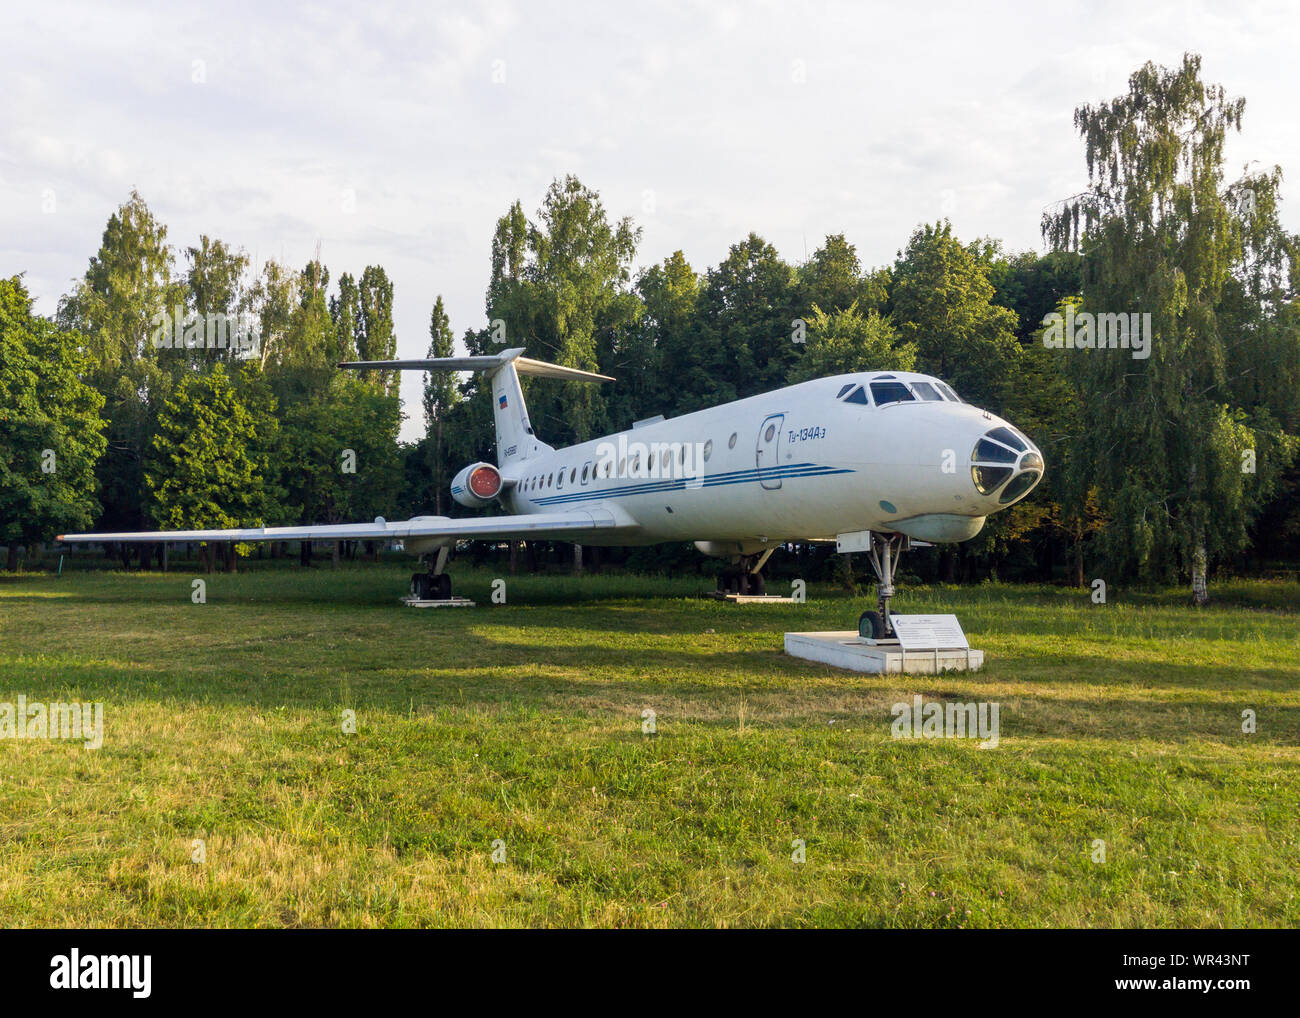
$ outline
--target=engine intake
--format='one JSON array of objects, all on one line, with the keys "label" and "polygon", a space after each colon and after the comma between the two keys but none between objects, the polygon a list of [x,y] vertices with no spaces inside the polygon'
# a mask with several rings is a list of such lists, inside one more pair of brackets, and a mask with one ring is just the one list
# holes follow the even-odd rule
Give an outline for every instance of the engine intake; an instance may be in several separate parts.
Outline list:
[{"label": "engine intake", "polygon": [[502,491],[503,479],[497,467],[485,462],[478,462],[463,468],[452,480],[450,489],[453,499],[462,506],[469,508],[482,508],[492,503]]}]

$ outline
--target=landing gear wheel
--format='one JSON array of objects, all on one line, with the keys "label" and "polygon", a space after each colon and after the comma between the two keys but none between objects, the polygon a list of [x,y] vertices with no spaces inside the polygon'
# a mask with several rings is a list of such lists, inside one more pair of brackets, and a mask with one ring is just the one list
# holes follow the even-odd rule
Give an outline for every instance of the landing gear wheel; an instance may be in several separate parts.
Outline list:
[{"label": "landing gear wheel", "polygon": [[718,573],[717,584],[717,592],[722,595],[751,596],[763,596],[766,590],[765,581],[760,570],[774,549],[768,549],[760,554],[737,556],[730,564],[722,566]]},{"label": "landing gear wheel", "polygon": [[860,615],[858,626],[860,637],[868,639],[880,640],[886,637],[883,617],[879,611],[867,610]]},{"label": "landing gear wheel", "polygon": [[741,590],[741,578],[739,570],[731,566],[726,566],[719,572],[717,588],[719,592],[725,595],[739,594]]},{"label": "landing gear wheel", "polygon": [[444,573],[436,575],[425,573],[417,573],[412,575],[410,588],[412,596],[418,600],[448,600],[451,595],[451,583],[449,575]]}]

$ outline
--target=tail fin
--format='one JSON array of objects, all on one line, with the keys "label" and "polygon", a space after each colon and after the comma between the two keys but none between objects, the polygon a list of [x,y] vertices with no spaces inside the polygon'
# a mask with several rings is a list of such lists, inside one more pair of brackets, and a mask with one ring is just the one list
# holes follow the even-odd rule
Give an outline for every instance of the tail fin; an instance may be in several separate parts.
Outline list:
[{"label": "tail fin", "polygon": [[536,438],[529,420],[519,380],[520,374],[585,381],[614,381],[607,376],[524,357],[522,348],[514,348],[498,354],[412,360],[340,362],[339,368],[356,369],[444,371],[483,371],[491,380],[499,467],[514,461],[527,459],[552,448]]}]

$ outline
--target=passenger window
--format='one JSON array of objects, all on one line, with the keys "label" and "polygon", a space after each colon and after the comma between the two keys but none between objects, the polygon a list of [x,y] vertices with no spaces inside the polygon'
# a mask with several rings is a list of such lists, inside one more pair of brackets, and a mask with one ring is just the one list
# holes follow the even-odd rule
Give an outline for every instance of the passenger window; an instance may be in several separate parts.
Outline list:
[{"label": "passenger window", "polygon": [[913,383],[912,387],[915,393],[920,396],[923,401],[942,401],[942,397],[930,383],[919,381]]},{"label": "passenger window", "polygon": [[589,479],[589,472],[591,464],[587,463],[582,467],[581,482],[583,484],[587,484]]},{"label": "passenger window", "polygon": [[862,386],[858,386],[843,402],[864,405],[870,405],[869,400],[866,394],[865,390]]},{"label": "passenger window", "polygon": [[909,401],[914,401],[915,397],[906,385],[898,381],[875,381],[870,384],[872,396],[877,406],[881,406],[898,402]]}]

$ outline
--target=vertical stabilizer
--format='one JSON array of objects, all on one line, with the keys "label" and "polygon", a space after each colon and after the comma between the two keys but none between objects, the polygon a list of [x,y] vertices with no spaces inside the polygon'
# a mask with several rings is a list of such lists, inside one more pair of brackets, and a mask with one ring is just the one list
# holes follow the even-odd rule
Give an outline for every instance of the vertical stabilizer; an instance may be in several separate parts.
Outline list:
[{"label": "vertical stabilizer", "polygon": [[581,381],[614,381],[608,376],[523,357],[523,348],[512,348],[499,354],[410,360],[340,362],[340,368],[366,370],[483,371],[491,381],[498,464],[503,467],[552,449],[537,438],[529,421],[519,378],[521,374]]}]

